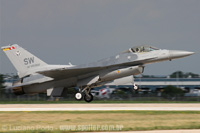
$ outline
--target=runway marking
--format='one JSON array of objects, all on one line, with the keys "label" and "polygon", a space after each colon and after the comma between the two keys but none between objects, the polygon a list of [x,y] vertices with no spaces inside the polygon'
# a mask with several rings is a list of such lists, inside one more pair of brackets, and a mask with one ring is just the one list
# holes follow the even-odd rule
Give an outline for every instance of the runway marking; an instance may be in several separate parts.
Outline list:
[{"label": "runway marking", "polygon": [[145,111],[200,111],[200,104],[0,104],[0,111],[113,111],[132,110],[139,111],[139,110],[143,111],[147,110]]}]

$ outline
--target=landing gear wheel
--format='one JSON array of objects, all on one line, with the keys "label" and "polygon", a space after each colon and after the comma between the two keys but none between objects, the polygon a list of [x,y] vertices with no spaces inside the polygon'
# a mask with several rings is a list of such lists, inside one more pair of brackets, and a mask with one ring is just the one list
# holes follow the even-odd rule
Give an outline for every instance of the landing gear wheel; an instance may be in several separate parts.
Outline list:
[{"label": "landing gear wheel", "polygon": [[90,92],[88,95],[90,96],[85,95],[84,98],[85,101],[89,103],[90,102],[93,100],[93,96]]},{"label": "landing gear wheel", "polygon": [[79,92],[75,94],[75,99],[79,101],[82,100],[83,96],[80,92]]},{"label": "landing gear wheel", "polygon": [[138,85],[136,84],[134,84],[134,90],[138,90]]}]

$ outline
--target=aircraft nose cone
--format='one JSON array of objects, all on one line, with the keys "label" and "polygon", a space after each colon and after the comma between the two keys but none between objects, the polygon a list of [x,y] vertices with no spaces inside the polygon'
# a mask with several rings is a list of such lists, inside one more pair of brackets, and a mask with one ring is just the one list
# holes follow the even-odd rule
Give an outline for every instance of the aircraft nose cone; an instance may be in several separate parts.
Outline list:
[{"label": "aircraft nose cone", "polygon": [[195,53],[193,52],[185,51],[171,50],[170,51],[170,58],[173,59],[177,58],[181,58],[192,55]]}]

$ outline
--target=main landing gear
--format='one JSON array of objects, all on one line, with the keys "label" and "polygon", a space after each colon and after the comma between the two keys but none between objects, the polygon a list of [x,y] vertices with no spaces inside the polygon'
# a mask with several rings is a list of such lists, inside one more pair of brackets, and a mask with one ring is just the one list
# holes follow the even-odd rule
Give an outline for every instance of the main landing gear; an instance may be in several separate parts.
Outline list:
[{"label": "main landing gear", "polygon": [[[75,94],[75,99],[79,101],[83,99],[87,102],[89,103],[89,102],[93,101],[93,95],[91,93],[91,88],[93,87],[89,86],[87,86],[83,89],[79,89],[79,92]],[[138,85],[137,84],[133,84],[133,88],[136,92],[138,89]]]},{"label": "main landing gear", "polygon": [[82,90],[80,89],[78,93],[75,94],[75,99],[79,101],[83,99],[83,97],[85,101],[89,103],[89,102],[93,101],[93,96],[90,91],[91,91],[91,88],[88,86],[87,86]]},{"label": "main landing gear", "polygon": [[89,102],[93,101],[93,96],[90,92],[89,94],[84,96],[84,100],[89,103]]}]

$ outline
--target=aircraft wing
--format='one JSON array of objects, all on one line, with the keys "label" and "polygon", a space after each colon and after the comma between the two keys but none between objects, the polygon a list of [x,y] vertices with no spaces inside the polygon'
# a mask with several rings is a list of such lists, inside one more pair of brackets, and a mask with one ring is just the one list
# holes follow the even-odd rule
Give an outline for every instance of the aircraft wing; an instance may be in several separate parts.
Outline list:
[{"label": "aircraft wing", "polygon": [[[39,84],[43,83],[45,81],[34,81],[32,82],[24,83],[17,85],[7,87],[7,89],[10,89],[20,87],[27,87]],[[51,81],[53,80],[49,80],[45,82]]]},{"label": "aircraft wing", "polygon": [[21,87],[28,87],[34,85],[39,84],[41,83],[22,83],[22,84],[11,86],[5,88],[10,89]]},{"label": "aircraft wing", "polygon": [[150,60],[155,59],[153,58],[148,58],[148,59],[133,61],[135,62],[128,62],[117,64],[117,62],[115,63],[107,61],[109,62],[107,66],[105,62],[98,63],[98,62],[85,65],[83,65],[67,68],[63,68],[48,70],[36,72],[45,76],[53,78],[56,80],[61,79],[73,77],[75,77],[86,74],[102,70],[107,68],[116,67],[121,67],[121,66],[125,67],[141,65],[146,64],[144,63]]},{"label": "aircraft wing", "polygon": [[95,67],[93,68],[67,68],[55,69],[44,71],[40,71],[36,73],[38,73],[42,74],[42,75],[56,79],[56,80],[61,79],[75,77],[81,75],[82,75],[93,72],[103,69],[99,67]]}]

